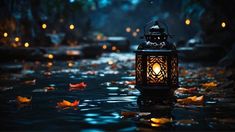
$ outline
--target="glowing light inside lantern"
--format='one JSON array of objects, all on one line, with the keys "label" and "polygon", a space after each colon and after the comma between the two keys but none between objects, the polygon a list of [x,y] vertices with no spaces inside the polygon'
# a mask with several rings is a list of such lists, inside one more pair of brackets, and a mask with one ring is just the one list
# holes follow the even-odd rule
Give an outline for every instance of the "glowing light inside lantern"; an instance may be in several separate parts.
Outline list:
[{"label": "glowing light inside lantern", "polygon": [[20,38],[19,37],[15,37],[15,42],[19,42],[20,40]]},{"label": "glowing light inside lantern", "polygon": [[155,63],[152,68],[153,68],[153,70],[157,75],[161,70],[161,68],[159,64],[157,63]]},{"label": "glowing light inside lantern", "polygon": [[226,23],[224,22],[222,22],[221,25],[222,28],[225,28],[226,27]]},{"label": "glowing light inside lantern", "polygon": [[4,32],[3,36],[6,37],[8,36],[8,33],[6,32]]},{"label": "glowing light inside lantern", "polygon": [[25,48],[29,47],[29,43],[27,42],[25,42],[24,45],[24,47],[27,47]]},{"label": "glowing light inside lantern", "polygon": [[47,25],[46,24],[42,24],[42,28],[45,29],[47,28]]},{"label": "glowing light inside lantern", "polygon": [[186,19],[185,22],[186,25],[190,25],[191,24],[191,20],[190,19]]},{"label": "glowing light inside lantern", "polygon": [[70,24],[69,27],[70,30],[72,30],[76,27],[72,24]]},{"label": "glowing light inside lantern", "polygon": [[107,49],[107,45],[104,44],[102,47],[102,49]]},{"label": "glowing light inside lantern", "polygon": [[48,58],[51,59],[55,58],[54,57],[54,55],[52,54],[48,54]]},{"label": "glowing light inside lantern", "polygon": [[127,27],[126,30],[126,32],[131,32],[131,28],[129,27]]}]

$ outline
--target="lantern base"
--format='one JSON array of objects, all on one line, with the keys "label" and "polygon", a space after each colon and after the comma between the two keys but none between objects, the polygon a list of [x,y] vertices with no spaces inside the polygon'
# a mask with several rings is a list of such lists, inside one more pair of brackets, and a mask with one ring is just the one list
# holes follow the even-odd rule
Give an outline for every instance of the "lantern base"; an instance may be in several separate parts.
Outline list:
[{"label": "lantern base", "polygon": [[142,95],[159,96],[167,96],[172,97],[174,96],[174,92],[177,87],[178,86],[136,86],[138,85],[134,86],[140,91]]}]

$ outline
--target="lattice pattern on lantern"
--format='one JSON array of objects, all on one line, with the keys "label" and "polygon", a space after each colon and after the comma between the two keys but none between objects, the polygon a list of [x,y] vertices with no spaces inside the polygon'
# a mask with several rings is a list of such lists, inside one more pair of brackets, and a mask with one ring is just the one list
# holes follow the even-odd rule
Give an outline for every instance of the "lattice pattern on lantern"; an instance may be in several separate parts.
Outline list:
[{"label": "lattice pattern on lantern", "polygon": [[[166,56],[147,56],[147,84],[154,84],[158,83],[167,84],[167,60]],[[156,68],[154,69],[155,66],[159,66],[160,67],[156,69]]]},{"label": "lattice pattern on lantern", "polygon": [[172,69],[171,77],[172,81],[172,84],[175,85],[178,83],[178,67],[177,69],[178,65],[177,66],[178,62],[178,59],[175,57],[173,57],[171,61]]},{"label": "lattice pattern on lantern", "polygon": [[142,83],[142,71],[141,73],[142,69],[142,56],[140,55],[139,54],[136,58],[136,73],[137,83],[140,84]]}]

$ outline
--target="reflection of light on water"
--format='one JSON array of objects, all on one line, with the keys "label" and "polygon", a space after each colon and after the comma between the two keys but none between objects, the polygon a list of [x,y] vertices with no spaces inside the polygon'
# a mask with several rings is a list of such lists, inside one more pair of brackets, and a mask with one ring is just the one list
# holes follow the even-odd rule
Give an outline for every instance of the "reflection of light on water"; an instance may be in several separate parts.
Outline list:
[{"label": "reflection of light on water", "polygon": [[120,118],[120,115],[118,113],[114,112],[109,115],[100,115],[93,113],[85,114],[88,115],[87,118],[83,119],[88,123],[91,124],[102,124],[113,123],[117,123]]},{"label": "reflection of light on water", "polygon": [[85,114],[85,116],[90,117],[100,116],[98,115],[100,114],[92,113],[87,113],[89,114]]},{"label": "reflection of light on water", "polygon": [[118,90],[120,88],[116,87],[107,87],[108,90]]}]

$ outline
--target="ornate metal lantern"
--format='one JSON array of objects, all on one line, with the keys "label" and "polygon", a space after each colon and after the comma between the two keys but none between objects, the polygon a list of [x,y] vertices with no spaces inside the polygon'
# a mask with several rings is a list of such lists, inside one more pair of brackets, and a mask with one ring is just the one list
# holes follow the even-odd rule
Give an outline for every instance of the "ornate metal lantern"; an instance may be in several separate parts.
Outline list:
[{"label": "ornate metal lantern", "polygon": [[171,91],[176,87],[178,86],[178,58],[176,48],[175,46],[167,41],[167,39],[169,35],[165,32],[164,28],[161,28],[157,21],[156,21],[154,25],[153,26],[149,28],[149,32],[148,33],[144,33],[145,38],[145,42],[144,42],[139,45],[137,50],[135,51],[136,55],[136,86],[141,92],[157,90],[158,91]]}]

